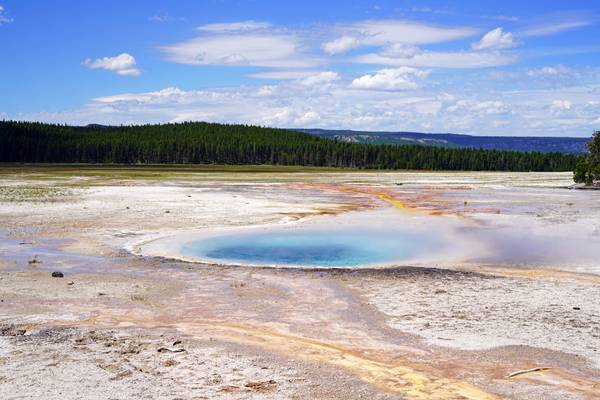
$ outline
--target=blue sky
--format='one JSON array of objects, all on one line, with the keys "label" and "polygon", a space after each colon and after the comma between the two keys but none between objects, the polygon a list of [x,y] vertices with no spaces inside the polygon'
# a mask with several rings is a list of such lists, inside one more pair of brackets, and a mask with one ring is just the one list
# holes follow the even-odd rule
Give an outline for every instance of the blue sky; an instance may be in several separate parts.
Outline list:
[{"label": "blue sky", "polygon": [[158,1],[0,0],[0,118],[83,124],[91,123],[124,124],[197,120],[244,123],[283,127],[318,127],[334,129],[380,130],[512,135],[587,136],[600,127],[600,6],[596,1],[346,1]]}]

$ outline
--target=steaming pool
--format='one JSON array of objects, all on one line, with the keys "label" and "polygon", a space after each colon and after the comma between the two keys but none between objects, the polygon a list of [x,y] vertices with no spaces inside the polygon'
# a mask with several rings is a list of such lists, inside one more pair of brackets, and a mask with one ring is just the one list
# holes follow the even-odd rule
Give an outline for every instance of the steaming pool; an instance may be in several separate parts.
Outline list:
[{"label": "steaming pool", "polygon": [[135,246],[137,253],[200,263],[239,266],[318,268],[368,268],[404,265],[450,268],[465,263],[470,263],[548,268],[600,274],[600,266],[597,261],[600,256],[600,235],[590,235],[588,226],[579,222],[555,227],[550,233],[543,224],[517,224],[505,219],[503,224],[475,224],[461,218],[447,217],[439,218],[389,210],[376,210],[301,222],[258,226],[210,228],[198,231],[185,232],[151,240]]},{"label": "steaming pool", "polygon": [[421,233],[396,231],[391,232],[374,229],[347,230],[335,229],[324,230],[307,228],[299,230],[282,229],[259,232],[254,231],[234,234],[229,234],[188,242],[182,247],[181,252],[185,257],[229,264],[239,264],[283,266],[336,267],[353,267],[378,264],[387,264],[392,262],[408,260],[433,251],[443,245],[440,240]]},{"label": "steaming pool", "polygon": [[455,260],[457,256],[462,257],[465,253],[463,244],[456,233],[455,226],[444,221],[418,217],[410,217],[392,210],[381,210],[371,212],[351,213],[330,218],[292,223],[212,229],[183,233],[147,242],[140,247],[140,253],[195,262],[226,265],[242,265],[275,267],[340,268],[378,267],[433,262],[440,259]]}]

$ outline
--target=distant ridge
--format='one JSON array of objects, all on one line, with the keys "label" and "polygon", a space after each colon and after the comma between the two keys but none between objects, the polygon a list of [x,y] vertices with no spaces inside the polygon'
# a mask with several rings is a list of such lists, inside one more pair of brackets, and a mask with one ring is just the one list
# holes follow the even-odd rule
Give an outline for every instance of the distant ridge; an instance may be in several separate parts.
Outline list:
[{"label": "distant ridge", "polygon": [[413,144],[453,148],[473,148],[491,150],[508,150],[529,152],[533,151],[542,152],[556,152],[578,154],[586,153],[586,144],[591,138],[557,137],[477,136],[462,134],[440,133],[398,132],[388,132],[314,129],[294,129],[294,130],[312,135],[334,139],[341,142],[377,144],[391,144],[402,145]]}]

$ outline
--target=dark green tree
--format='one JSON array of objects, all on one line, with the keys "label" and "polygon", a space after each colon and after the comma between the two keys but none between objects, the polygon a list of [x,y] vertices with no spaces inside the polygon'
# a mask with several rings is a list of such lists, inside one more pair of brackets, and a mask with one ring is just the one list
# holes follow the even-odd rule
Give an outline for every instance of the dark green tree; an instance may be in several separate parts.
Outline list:
[{"label": "dark green tree", "polygon": [[588,153],[586,157],[579,160],[576,165],[574,172],[574,180],[578,183],[584,183],[587,185],[592,185],[600,182],[600,131],[596,131],[593,135],[591,140],[588,144]]}]

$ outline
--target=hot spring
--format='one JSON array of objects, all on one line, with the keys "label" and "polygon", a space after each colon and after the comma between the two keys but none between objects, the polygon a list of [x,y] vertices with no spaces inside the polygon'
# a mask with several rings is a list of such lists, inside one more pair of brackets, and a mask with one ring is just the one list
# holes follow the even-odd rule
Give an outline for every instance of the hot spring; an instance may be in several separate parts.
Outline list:
[{"label": "hot spring", "polygon": [[253,230],[247,232],[221,235],[188,242],[181,248],[181,254],[190,258],[228,264],[239,264],[283,266],[334,267],[351,267],[390,263],[413,259],[418,256],[432,252],[444,245],[439,239],[422,233],[396,230],[382,230],[366,227],[355,229],[344,229],[336,228],[324,230],[316,227],[307,227],[300,229],[287,229]]},{"label": "hot spring", "polygon": [[500,225],[496,220],[485,223],[453,216],[431,216],[420,213],[400,212],[396,208],[344,214],[335,217],[306,220],[299,223],[273,224],[265,226],[225,227],[186,232],[149,241],[139,246],[140,254],[211,264],[318,268],[340,268],[383,267],[403,265],[450,268],[468,263],[483,265],[499,265],[550,268],[599,274],[600,236],[591,234],[589,225],[582,220],[555,226],[550,233],[546,225],[535,220],[522,221],[505,217]]},{"label": "hot spring", "polygon": [[240,227],[225,227],[180,233],[145,243],[141,246],[143,254],[160,256],[210,264],[320,268],[381,267],[385,266],[430,263],[440,259],[455,260],[465,254],[464,247],[457,238],[455,224],[442,219],[421,216],[389,209],[344,214],[329,218],[310,219],[299,222]]}]

